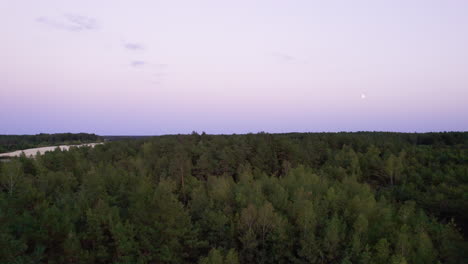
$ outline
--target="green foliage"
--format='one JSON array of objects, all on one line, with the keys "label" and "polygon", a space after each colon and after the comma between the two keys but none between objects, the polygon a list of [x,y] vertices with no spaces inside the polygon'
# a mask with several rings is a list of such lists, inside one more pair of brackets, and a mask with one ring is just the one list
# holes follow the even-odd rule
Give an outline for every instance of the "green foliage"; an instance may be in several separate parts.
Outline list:
[{"label": "green foliage", "polygon": [[380,133],[257,134],[221,136],[190,134],[109,142],[98,148],[73,149],[67,152],[50,152],[34,160],[23,157],[0,163],[0,263],[329,263],[466,263],[468,249],[465,237],[468,203],[468,133],[412,134]]},{"label": "green foliage", "polygon": [[219,250],[219,249],[214,248],[212,249],[211,249],[208,255],[209,256],[203,257],[201,258],[198,263],[201,264],[239,264],[239,261],[237,253],[235,249],[231,249],[227,252],[225,256],[223,254],[223,250]]},{"label": "green foliage", "polygon": [[39,147],[59,145],[77,144],[84,143],[88,143],[102,141],[102,137],[100,137],[94,134],[79,133],[75,134],[70,133],[52,134],[46,134],[42,133],[35,135],[0,135],[0,153]]}]

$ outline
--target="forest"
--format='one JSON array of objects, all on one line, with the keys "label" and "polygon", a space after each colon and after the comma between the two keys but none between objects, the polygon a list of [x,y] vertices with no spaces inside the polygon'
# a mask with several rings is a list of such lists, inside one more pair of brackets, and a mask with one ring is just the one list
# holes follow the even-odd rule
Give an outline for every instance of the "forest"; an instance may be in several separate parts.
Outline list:
[{"label": "forest", "polygon": [[50,146],[61,145],[66,145],[86,143],[91,143],[95,142],[102,141],[102,137],[100,137],[94,134],[81,133],[75,134],[70,133],[50,134],[41,133],[36,135],[0,135],[0,153],[26,149],[31,148]]},{"label": "forest", "polygon": [[[117,140],[93,147],[72,148],[68,151],[57,150],[32,159],[24,156],[0,163],[0,263],[197,263],[201,264],[270,263],[372,263],[379,264],[468,263],[468,132],[422,133],[357,132],[353,133],[313,133],[214,135],[193,132],[189,135],[173,135]],[[17,138],[18,146],[10,145],[10,150],[36,140]]]}]

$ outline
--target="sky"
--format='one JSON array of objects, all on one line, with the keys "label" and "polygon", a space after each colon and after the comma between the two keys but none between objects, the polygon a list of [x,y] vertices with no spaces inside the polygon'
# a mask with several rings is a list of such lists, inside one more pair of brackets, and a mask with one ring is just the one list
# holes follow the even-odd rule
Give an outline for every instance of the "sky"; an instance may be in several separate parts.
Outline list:
[{"label": "sky", "polygon": [[282,1],[276,0],[190,1],[49,0],[0,0],[0,129],[0,134],[26,134],[70,132],[87,132],[102,135],[152,135],[203,132],[217,134],[245,133],[262,131],[274,133],[291,132],[385,131],[412,132],[447,131],[468,131],[468,0],[378,0]]}]

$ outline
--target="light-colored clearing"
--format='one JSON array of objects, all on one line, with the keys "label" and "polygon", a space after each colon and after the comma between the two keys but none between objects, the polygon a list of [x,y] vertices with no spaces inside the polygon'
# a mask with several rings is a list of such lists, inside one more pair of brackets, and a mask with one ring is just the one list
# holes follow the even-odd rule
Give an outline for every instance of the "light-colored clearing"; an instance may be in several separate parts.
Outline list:
[{"label": "light-colored clearing", "polygon": [[36,148],[27,149],[23,150],[19,150],[11,152],[5,153],[0,154],[0,157],[18,157],[23,153],[28,157],[33,157],[37,154],[41,155],[49,151],[54,151],[57,147],[61,149],[63,151],[68,151],[70,147],[81,147],[86,146],[93,147],[100,144],[104,144],[102,143],[85,143],[87,144],[73,145],[68,145],[52,146]]}]

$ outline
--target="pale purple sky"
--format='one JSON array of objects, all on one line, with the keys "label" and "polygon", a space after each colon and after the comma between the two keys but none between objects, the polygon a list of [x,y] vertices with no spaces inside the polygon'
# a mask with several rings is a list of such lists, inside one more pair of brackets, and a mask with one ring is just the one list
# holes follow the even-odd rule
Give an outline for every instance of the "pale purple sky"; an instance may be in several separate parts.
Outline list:
[{"label": "pale purple sky", "polygon": [[310,1],[237,0],[233,1],[188,1],[44,0],[0,0],[0,134],[24,134],[64,132],[90,132],[100,134],[157,134],[201,132],[222,133],[317,131],[348,131],[369,130],[410,132],[468,130],[468,0]]}]

